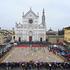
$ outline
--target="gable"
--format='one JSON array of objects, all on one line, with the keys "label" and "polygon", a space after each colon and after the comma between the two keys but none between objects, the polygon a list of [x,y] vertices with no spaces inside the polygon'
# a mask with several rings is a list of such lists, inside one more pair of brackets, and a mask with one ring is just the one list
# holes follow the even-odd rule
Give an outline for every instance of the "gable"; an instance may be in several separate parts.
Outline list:
[{"label": "gable", "polygon": [[27,18],[34,18],[32,17],[37,18],[38,17],[31,9],[22,17]]}]

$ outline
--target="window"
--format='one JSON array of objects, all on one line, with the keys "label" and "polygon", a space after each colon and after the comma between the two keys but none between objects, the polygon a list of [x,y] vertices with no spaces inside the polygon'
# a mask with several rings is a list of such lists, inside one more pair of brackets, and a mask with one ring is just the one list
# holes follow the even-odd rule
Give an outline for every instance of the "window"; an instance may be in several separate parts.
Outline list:
[{"label": "window", "polygon": [[29,22],[30,24],[34,22],[33,21],[32,19],[29,19]]}]

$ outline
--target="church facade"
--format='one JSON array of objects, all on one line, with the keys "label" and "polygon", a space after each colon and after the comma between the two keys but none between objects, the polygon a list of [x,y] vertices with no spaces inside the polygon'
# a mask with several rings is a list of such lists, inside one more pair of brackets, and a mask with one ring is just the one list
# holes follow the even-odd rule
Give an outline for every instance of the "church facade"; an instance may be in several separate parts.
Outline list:
[{"label": "church facade", "polygon": [[39,15],[35,14],[32,10],[31,8],[26,14],[23,14],[22,19],[22,23],[16,23],[15,32],[15,40],[18,41],[46,41],[46,28],[45,17],[45,13],[43,8],[42,19],[42,21],[39,25]]}]

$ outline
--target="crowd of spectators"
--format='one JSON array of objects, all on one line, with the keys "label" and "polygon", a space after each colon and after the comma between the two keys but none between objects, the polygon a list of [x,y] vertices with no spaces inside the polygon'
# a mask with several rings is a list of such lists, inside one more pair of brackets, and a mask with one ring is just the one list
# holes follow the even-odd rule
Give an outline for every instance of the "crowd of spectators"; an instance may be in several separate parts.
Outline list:
[{"label": "crowd of spectators", "polygon": [[1,63],[0,65],[0,69],[14,70],[15,67],[15,69],[20,68],[20,70],[22,69],[23,70],[70,70],[70,63],[59,63],[51,62],[53,63],[43,62],[35,62],[32,61],[28,62],[24,62],[14,63],[16,62],[8,63]]},{"label": "crowd of spectators", "polygon": [[9,44],[2,45],[0,48],[0,58],[2,58],[9,50],[10,52],[11,47],[12,49],[13,44],[7,43]]},{"label": "crowd of spectators", "polygon": [[58,55],[64,58],[65,59],[67,60],[65,61],[70,61],[70,51],[65,49],[65,47],[61,45],[49,45],[48,48],[49,51],[53,52],[53,53]]},{"label": "crowd of spectators", "polygon": [[[54,62],[35,62],[32,61],[28,62],[22,62],[16,63],[18,62],[13,62],[9,63],[11,62],[5,63],[0,63],[0,69],[5,70],[14,70],[14,68],[21,68],[19,69],[21,70],[44,70],[42,69],[47,70],[70,70],[70,63],[69,62],[65,62],[64,64],[64,62],[62,63],[58,62],[60,63]],[[61,52],[61,48],[59,48],[55,46],[53,47],[51,44],[49,47],[48,45],[48,50],[50,51],[54,51],[52,52],[56,54],[60,52]],[[32,47],[38,47],[36,46],[41,47],[45,47],[45,45],[41,44],[33,44]],[[10,50],[10,47],[9,48]],[[8,48],[7,47],[7,49],[8,49]],[[17,70],[18,69],[16,69],[16,70]]]}]

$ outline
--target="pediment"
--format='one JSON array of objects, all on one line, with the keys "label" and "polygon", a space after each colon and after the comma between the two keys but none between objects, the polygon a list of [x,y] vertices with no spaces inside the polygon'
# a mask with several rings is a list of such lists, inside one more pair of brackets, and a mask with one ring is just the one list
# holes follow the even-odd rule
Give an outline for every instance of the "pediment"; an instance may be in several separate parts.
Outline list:
[{"label": "pediment", "polygon": [[31,8],[23,17],[27,18],[25,17],[29,18],[27,17],[35,17],[35,18],[39,17],[39,16],[35,14],[32,10]]}]

